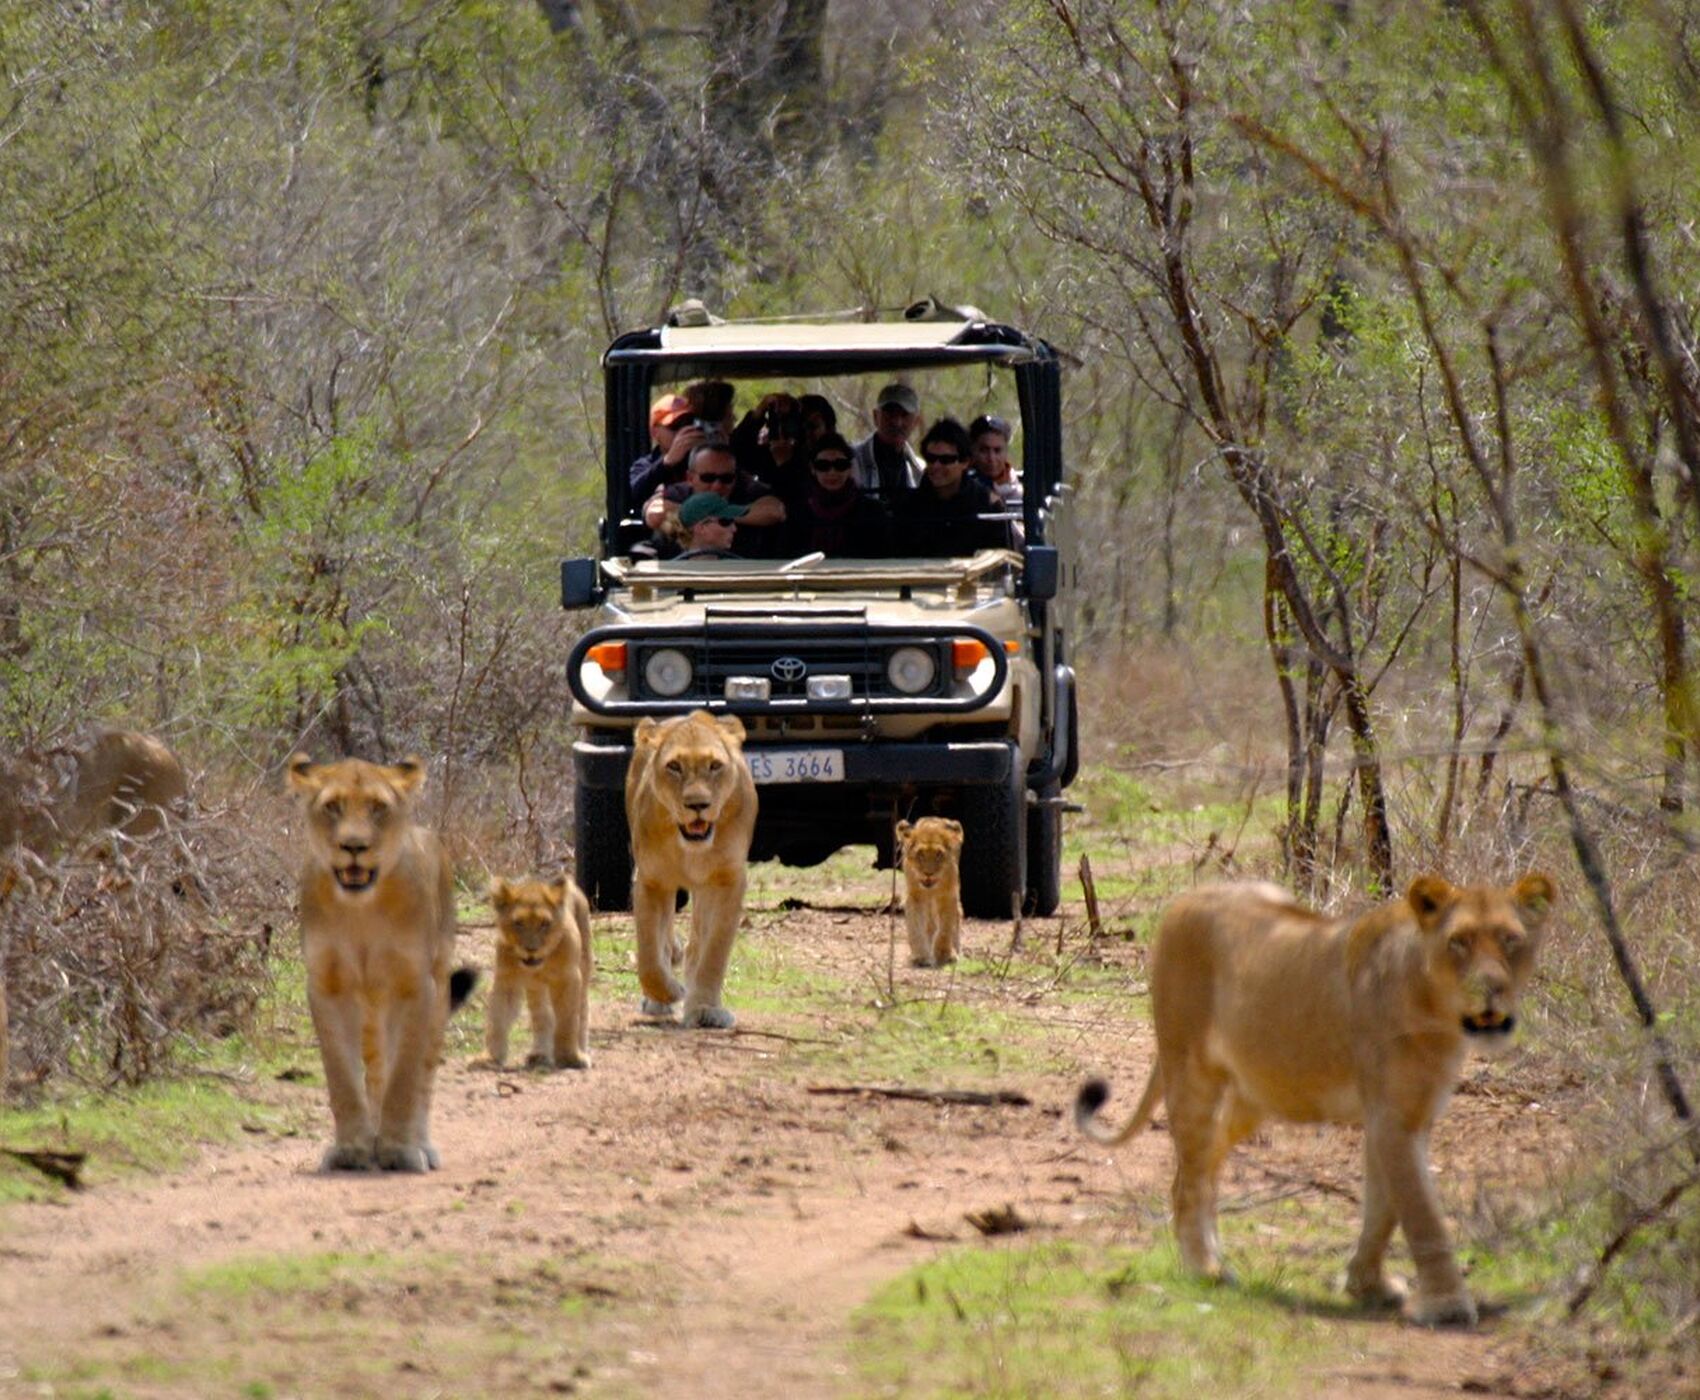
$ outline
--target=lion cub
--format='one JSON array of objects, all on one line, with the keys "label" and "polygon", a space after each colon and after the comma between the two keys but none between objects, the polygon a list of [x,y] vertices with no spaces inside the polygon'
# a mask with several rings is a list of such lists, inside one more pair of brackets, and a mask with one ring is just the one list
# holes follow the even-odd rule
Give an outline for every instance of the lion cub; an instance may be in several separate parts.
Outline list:
[{"label": "lion cub", "polygon": [[906,884],[905,917],[914,965],[925,967],[953,962],[961,952],[960,854],[963,843],[963,828],[958,821],[926,816],[913,824],[902,820],[896,827]]},{"label": "lion cub", "polygon": [[512,881],[497,877],[490,884],[490,898],[496,917],[498,934],[493,988],[487,1015],[486,1044],[489,1060],[499,1068],[507,1058],[509,1034],[523,997],[529,1007],[534,1046],[526,1061],[528,1067],[589,1069],[588,996],[593,966],[588,902],[579,888],[564,876],[551,881]]}]

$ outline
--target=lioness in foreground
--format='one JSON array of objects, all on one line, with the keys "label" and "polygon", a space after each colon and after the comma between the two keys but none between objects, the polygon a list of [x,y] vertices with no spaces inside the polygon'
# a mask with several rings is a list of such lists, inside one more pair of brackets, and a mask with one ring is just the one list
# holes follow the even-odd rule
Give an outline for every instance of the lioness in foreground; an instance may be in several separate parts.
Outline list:
[{"label": "lioness in foreground", "polygon": [[1123,1129],[1108,1131],[1093,1117],[1109,1095],[1102,1080],[1085,1083],[1076,1099],[1076,1125],[1097,1143],[1119,1144],[1148,1124],[1159,1100],[1166,1101],[1176,1157],[1171,1209],[1184,1265],[1207,1276],[1223,1277],[1215,1219],[1217,1173],[1228,1150],[1270,1116],[1296,1121],[1362,1122],[1364,1130],[1363,1228],[1344,1280],[1349,1294],[1367,1303],[1396,1307],[1404,1291],[1384,1274],[1384,1255],[1396,1223],[1403,1230],[1418,1274],[1412,1319],[1428,1325],[1474,1324],[1477,1311],[1456,1263],[1427,1166],[1427,1136],[1454,1088],[1466,1047],[1496,1053],[1508,1046],[1521,990],[1530,972],[1555,887],[1546,876],[1532,873],[1510,887],[1455,887],[1434,875],[1416,878],[1405,897],[1353,918],[1335,920],[1300,906],[1275,885],[1249,884],[1206,887],[1176,899],[1162,916],[1151,953],[1150,982],[1158,1054],[1135,1115]]},{"label": "lioness in foreground", "polygon": [[963,828],[958,821],[926,816],[913,824],[900,820],[895,829],[905,875],[905,919],[914,965],[925,967],[953,962],[961,952],[960,854],[963,843]]},{"label": "lioness in foreground", "polygon": [[[730,1028],[736,1018],[720,1004],[727,963],[741,917],[757,804],[755,786],[743,752],[744,726],[735,716],[717,719],[704,710],[660,722],[646,716],[636,728],[634,750],[626,780],[626,805],[635,863],[633,901],[639,976],[647,1014],[671,1014],[671,1006],[683,998],[682,1021],[688,1027]],[[673,928],[676,892],[689,890],[692,922],[682,984],[672,969],[677,957]]]},{"label": "lioness in foreground", "polygon": [[588,1000],[592,966],[590,911],[585,895],[563,876],[549,882],[493,879],[489,893],[497,922],[497,944],[493,988],[487,1012],[486,1046],[490,1063],[499,1067],[506,1062],[510,1029],[524,998],[529,1007],[534,1046],[526,1062],[531,1068],[589,1068]]},{"label": "lioness in foreground", "polygon": [[287,784],[303,801],[308,846],[299,893],[309,1006],[320,1047],[335,1127],[335,1141],[322,1157],[322,1170],[379,1169],[420,1172],[440,1166],[427,1126],[434,1078],[439,1063],[447,1015],[472,987],[473,973],[449,970],[456,936],[450,864],[436,836],[410,820],[411,806],[426,773],[417,758],[386,766],[355,759],[316,765],[303,753],[289,761]]}]

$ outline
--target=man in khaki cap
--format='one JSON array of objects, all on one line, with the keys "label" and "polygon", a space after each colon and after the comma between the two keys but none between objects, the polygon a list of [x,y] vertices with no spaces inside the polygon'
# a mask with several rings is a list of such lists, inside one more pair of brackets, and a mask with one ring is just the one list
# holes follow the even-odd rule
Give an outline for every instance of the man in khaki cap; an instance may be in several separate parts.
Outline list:
[{"label": "man in khaki cap", "polygon": [[905,384],[892,383],[880,390],[873,416],[874,431],[853,446],[855,480],[863,492],[890,507],[907,492],[919,484],[925,467],[908,441],[919,423],[920,407],[917,391]]}]

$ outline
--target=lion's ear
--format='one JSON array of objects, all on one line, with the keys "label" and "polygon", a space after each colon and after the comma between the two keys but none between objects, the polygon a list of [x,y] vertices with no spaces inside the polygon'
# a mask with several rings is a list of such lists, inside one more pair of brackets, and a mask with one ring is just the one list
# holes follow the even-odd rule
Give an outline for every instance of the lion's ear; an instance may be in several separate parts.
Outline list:
[{"label": "lion's ear", "polygon": [[492,878],[489,885],[488,893],[491,904],[495,908],[506,906],[510,902],[512,893],[510,884],[505,878],[498,876]]},{"label": "lion's ear", "polygon": [[900,842],[906,842],[914,829],[913,825],[907,821],[900,821],[896,824],[895,831],[896,838]]},{"label": "lion's ear", "polygon": [[651,747],[658,742],[658,733],[661,727],[659,722],[652,716],[644,716],[639,721],[634,732],[634,742],[637,748]]},{"label": "lion's ear", "polygon": [[307,794],[317,791],[320,784],[313,772],[315,766],[309,756],[303,752],[296,752],[288,761],[285,778],[287,788],[298,793]]},{"label": "lion's ear", "polygon": [[952,835],[957,846],[962,844],[964,836],[964,830],[961,823],[954,819],[946,819],[943,824]]},{"label": "lion's ear", "polygon": [[558,907],[563,906],[566,901],[570,882],[567,876],[563,875],[549,882],[546,887],[552,897],[552,902]]},{"label": "lion's ear", "polygon": [[1413,880],[1407,891],[1406,898],[1422,927],[1429,927],[1449,909],[1458,897],[1458,891],[1449,882],[1436,875],[1422,875]]},{"label": "lion's ear", "polygon": [[746,737],[746,728],[740,717],[733,715],[718,717],[717,723],[727,739],[735,744],[741,749]]},{"label": "lion's ear", "polygon": [[409,795],[418,791],[425,781],[426,767],[422,760],[415,756],[409,756],[388,767],[388,778],[400,794]]},{"label": "lion's ear", "polygon": [[1551,879],[1543,873],[1535,872],[1524,877],[1513,887],[1512,894],[1526,925],[1533,927],[1544,923],[1551,906],[1556,899],[1556,887]]}]

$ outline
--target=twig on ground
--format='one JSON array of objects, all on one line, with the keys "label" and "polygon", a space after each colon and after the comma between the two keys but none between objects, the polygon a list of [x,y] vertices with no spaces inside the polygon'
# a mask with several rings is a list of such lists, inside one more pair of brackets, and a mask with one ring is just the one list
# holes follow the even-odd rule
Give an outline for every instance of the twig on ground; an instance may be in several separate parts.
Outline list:
[{"label": "twig on ground", "polygon": [[905,1086],[849,1085],[808,1085],[806,1091],[814,1095],[868,1096],[946,1104],[990,1106],[1031,1106],[1031,1098],[1017,1091],[1002,1090],[980,1091],[957,1089],[924,1089]]},{"label": "twig on ground", "polygon": [[1083,852],[1080,860],[1079,873],[1083,888],[1087,914],[1089,940],[1094,943],[1103,936],[1103,928],[1089,855]]}]

